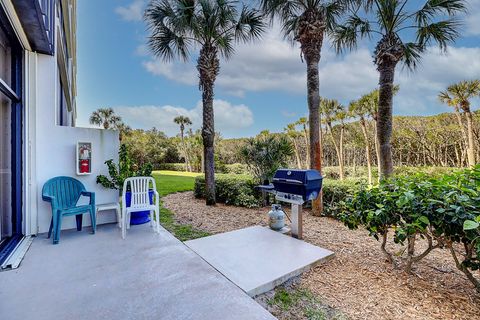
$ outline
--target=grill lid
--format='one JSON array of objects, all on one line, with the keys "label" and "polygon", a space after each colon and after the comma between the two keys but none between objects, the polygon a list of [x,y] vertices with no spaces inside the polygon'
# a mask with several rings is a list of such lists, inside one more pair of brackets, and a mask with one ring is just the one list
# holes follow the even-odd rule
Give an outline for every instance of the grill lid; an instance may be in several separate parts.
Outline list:
[{"label": "grill lid", "polygon": [[308,170],[286,169],[278,169],[273,177],[273,181],[279,183],[283,183],[301,185],[305,185],[312,181],[321,180],[322,178],[319,172],[315,170]]}]

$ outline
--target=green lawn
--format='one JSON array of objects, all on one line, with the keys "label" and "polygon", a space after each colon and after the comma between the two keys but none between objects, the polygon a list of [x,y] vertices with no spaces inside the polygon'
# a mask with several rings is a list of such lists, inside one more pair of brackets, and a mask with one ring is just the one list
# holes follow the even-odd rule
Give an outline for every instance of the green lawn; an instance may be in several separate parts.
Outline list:
[{"label": "green lawn", "polygon": [[169,171],[154,171],[152,174],[156,181],[158,191],[161,196],[165,196],[169,194],[178,192],[191,191],[193,190],[195,177],[202,174],[196,173],[185,172]]},{"label": "green lawn", "polygon": [[[169,171],[155,171],[151,174],[155,179],[158,191],[161,197],[165,196],[172,193],[188,191],[193,190],[195,177],[201,174],[196,173]],[[177,223],[174,219],[174,213],[169,210],[162,207],[161,210],[160,219],[161,225],[181,241],[185,241],[197,238],[208,236],[209,233],[196,229],[190,225]]]}]

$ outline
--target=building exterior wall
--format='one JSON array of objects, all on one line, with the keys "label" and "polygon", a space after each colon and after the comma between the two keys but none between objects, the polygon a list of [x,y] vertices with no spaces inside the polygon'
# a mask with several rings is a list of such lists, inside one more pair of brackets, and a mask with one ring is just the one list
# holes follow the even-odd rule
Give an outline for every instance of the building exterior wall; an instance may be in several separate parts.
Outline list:
[{"label": "building exterior wall", "polygon": [[[106,160],[113,159],[118,162],[119,139],[116,131],[74,127],[77,113],[76,100],[76,0],[51,0],[54,7],[53,31],[55,36],[53,40],[53,50],[50,54],[38,53],[35,48],[15,9],[15,5],[22,2],[21,0],[0,0],[2,6],[8,14],[24,50],[23,131],[23,167],[22,171],[23,189],[23,213],[24,235],[48,232],[51,216],[50,204],[42,200],[42,187],[47,180],[56,176],[64,175],[73,177],[81,181],[89,191],[96,192],[96,203],[118,202],[118,191],[103,188],[95,183],[97,174],[107,174]],[[78,141],[92,142],[92,173],[88,175],[76,176],[76,145]],[[116,218],[113,212],[100,214],[97,220],[98,224],[114,222]],[[59,120],[59,98],[62,90],[65,98],[65,121]],[[66,217],[62,223],[62,229],[75,228],[74,217]],[[84,225],[90,225],[90,218],[85,215]]]}]

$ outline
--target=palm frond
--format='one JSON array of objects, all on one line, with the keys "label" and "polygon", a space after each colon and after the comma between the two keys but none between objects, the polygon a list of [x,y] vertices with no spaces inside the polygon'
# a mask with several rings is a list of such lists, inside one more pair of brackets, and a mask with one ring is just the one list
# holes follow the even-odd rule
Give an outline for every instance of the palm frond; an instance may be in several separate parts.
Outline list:
[{"label": "palm frond", "polygon": [[333,45],[338,53],[342,52],[346,49],[352,50],[357,46],[358,39],[370,36],[372,31],[369,20],[365,20],[361,18],[355,14],[348,17],[344,24],[337,26],[331,35],[332,35]]},{"label": "palm frond", "polygon": [[413,42],[403,43],[404,61],[405,65],[410,69],[412,70],[416,68],[421,59],[422,53],[424,52],[425,48],[425,47],[416,43]]},{"label": "palm frond", "polygon": [[173,7],[168,0],[154,1],[147,7],[145,14],[145,18],[149,27],[151,34],[148,39],[148,45],[154,54],[167,61],[172,60],[178,56],[185,61],[189,55],[189,48],[191,41],[186,38],[189,33],[189,29],[191,22],[191,17],[188,17],[188,11],[191,10],[186,0],[180,3],[180,7]]},{"label": "palm frond", "polygon": [[415,13],[415,19],[418,25],[424,24],[422,25],[428,24],[431,19],[438,15],[446,14],[452,16],[458,13],[465,12],[467,9],[464,0],[428,0],[425,4],[420,10]]},{"label": "palm frond", "polygon": [[460,35],[458,30],[461,25],[458,20],[452,19],[435,22],[427,25],[421,26],[417,29],[417,41],[419,45],[424,46],[431,44],[431,42],[436,42],[439,46],[441,50],[446,50],[448,44],[454,41]]},{"label": "palm frond", "polygon": [[235,27],[235,38],[240,41],[247,42],[256,39],[260,38],[266,29],[266,25],[261,14],[257,10],[253,9],[243,6],[238,22]]}]

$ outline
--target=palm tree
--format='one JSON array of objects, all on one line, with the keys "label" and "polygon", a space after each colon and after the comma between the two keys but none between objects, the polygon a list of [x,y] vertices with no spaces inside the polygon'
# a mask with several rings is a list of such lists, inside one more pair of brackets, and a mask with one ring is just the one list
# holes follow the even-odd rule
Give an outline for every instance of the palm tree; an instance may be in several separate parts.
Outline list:
[{"label": "palm tree", "polygon": [[[455,113],[457,116],[457,121],[461,127],[464,138],[466,137],[468,147],[467,152],[468,163],[471,168],[476,164],[475,153],[474,131],[473,126],[473,117],[470,106],[471,105],[470,100],[475,97],[480,95],[480,80],[473,80],[471,81],[463,81],[449,86],[446,91],[439,93],[439,99],[443,102],[454,107]],[[467,131],[466,135],[461,116],[459,112],[460,108],[466,116],[467,127]]]},{"label": "palm tree", "polygon": [[370,140],[368,136],[368,130],[367,126],[368,124],[367,120],[370,113],[370,107],[369,94],[363,96],[358,100],[351,102],[349,106],[349,111],[354,117],[358,117],[362,132],[364,140],[365,146],[365,151],[367,163],[368,181],[369,185],[373,184],[372,183],[372,174],[371,161],[370,148],[371,150],[370,144]]},{"label": "palm tree", "polygon": [[126,135],[129,135],[132,131],[131,127],[124,123],[124,122],[121,121],[115,125],[115,129],[119,131],[119,139],[121,143],[123,139]]},{"label": "palm tree", "polygon": [[446,90],[439,93],[438,97],[440,101],[441,102],[446,104],[449,106],[454,108],[454,112],[457,120],[457,123],[461,131],[462,136],[463,140],[463,143],[459,143],[464,146],[464,151],[462,151],[461,161],[463,166],[463,162],[464,154],[468,154],[468,136],[465,127],[463,118],[461,113],[460,112],[460,107],[458,103],[454,97],[447,91],[449,90]]},{"label": "palm tree", "polygon": [[109,128],[115,129],[121,122],[122,121],[120,116],[117,116],[112,108],[100,108],[98,109],[92,113],[89,119],[90,124],[101,126],[105,129],[111,129]]},{"label": "palm tree", "polygon": [[[344,154],[343,146],[344,142],[345,122],[347,115],[344,106],[340,104],[337,100],[331,99],[321,99],[320,106],[320,111],[325,117],[325,122],[330,133],[334,147],[336,152],[339,165],[339,170],[340,180],[344,180],[344,159],[343,152]],[[339,126],[340,130],[338,140],[335,136],[333,128],[333,122],[339,122]]]},{"label": "palm tree", "polygon": [[308,168],[310,165],[310,154],[309,150],[310,150],[309,146],[308,131],[309,131],[308,126],[308,121],[306,117],[302,117],[294,124],[301,126],[303,131],[303,136],[305,141],[306,149],[306,161],[305,168]]},{"label": "palm tree", "polygon": [[237,2],[230,0],[152,0],[146,9],[145,18],[149,26],[150,34],[148,44],[155,55],[167,61],[179,58],[185,61],[190,57],[191,51],[200,48],[197,60],[197,68],[199,75],[199,87],[202,92],[203,116],[202,136],[204,148],[206,191],[206,204],[215,205],[214,146],[215,135],[213,102],[215,81],[220,71],[220,64],[219,55],[229,59],[234,52],[233,44],[237,41],[247,42],[259,38],[265,28],[261,15],[255,10],[242,6],[240,10]]},{"label": "palm tree", "polygon": [[374,62],[379,72],[379,102],[377,126],[377,133],[379,142],[381,175],[382,178],[390,176],[393,172],[393,166],[391,146],[394,77],[397,64],[402,62],[413,71],[429,45],[437,43],[441,50],[446,51],[447,45],[455,40],[459,35],[460,23],[453,17],[458,13],[466,11],[465,0],[425,0],[419,10],[411,8],[418,7],[412,0],[369,0],[363,2],[361,6],[353,10],[342,25],[338,25],[334,33],[334,44],[338,52],[348,49],[355,49],[359,38],[376,38],[377,42],[374,54]]},{"label": "palm tree", "polygon": [[[309,155],[311,168],[321,171],[321,162],[320,121],[319,104],[320,106],[319,87],[319,75],[318,66],[320,59],[322,47],[325,35],[334,30],[336,19],[351,5],[359,0],[261,0],[261,6],[264,12],[273,19],[278,18],[282,26],[282,30],[285,37],[293,42],[298,42],[300,45],[302,60],[305,59],[307,70],[307,98],[309,113]],[[323,210],[322,198],[320,195],[312,204],[312,214],[319,215]]]},{"label": "palm tree", "polygon": [[185,125],[186,126],[192,125],[191,121],[188,117],[184,116],[176,116],[173,121],[180,126],[180,132],[181,142],[183,150],[184,156],[185,154],[186,167],[186,171],[192,171],[186,146],[184,138]]},{"label": "palm tree", "polygon": [[290,139],[292,142],[294,147],[294,151],[296,159],[297,166],[300,170],[302,168],[302,164],[301,162],[299,150],[297,140],[300,136],[301,135],[296,129],[296,123],[292,123],[287,125],[288,126],[284,129],[286,133],[286,134]]},{"label": "palm tree", "polygon": [[[378,133],[378,110],[379,94],[379,90],[377,89],[361,97],[365,106],[368,111],[369,116],[374,120],[374,142],[376,158],[378,176],[381,177],[380,158],[380,150],[378,136],[377,131]],[[400,88],[399,85],[394,85],[393,92],[394,96],[398,93]]]}]

